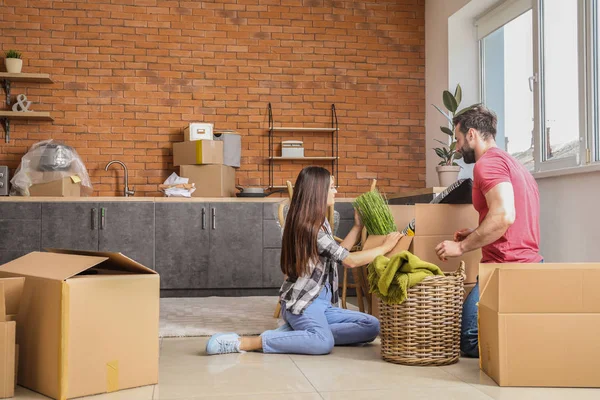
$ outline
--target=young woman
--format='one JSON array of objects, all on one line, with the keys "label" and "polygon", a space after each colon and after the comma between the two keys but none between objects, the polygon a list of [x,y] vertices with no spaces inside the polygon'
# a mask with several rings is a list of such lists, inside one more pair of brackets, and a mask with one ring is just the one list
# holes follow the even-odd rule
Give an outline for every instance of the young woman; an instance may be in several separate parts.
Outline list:
[{"label": "young woman", "polygon": [[248,351],[262,351],[266,353],[284,353],[320,355],[329,353],[335,345],[344,345],[372,342],[379,333],[379,321],[373,316],[359,312],[338,308],[338,264],[353,268],[368,264],[377,256],[387,253],[395,246],[401,235],[397,232],[389,234],[382,246],[364,251],[349,253],[349,249],[358,241],[363,225],[355,209],[355,225],[340,245],[336,242],[326,217],[327,207],[333,205],[336,191],[332,177],[326,169],[315,166],[304,168],[297,178],[285,224],[282,243],[281,268],[286,277],[280,291],[283,318],[292,329],[269,330],[256,337],[241,337],[234,333],[214,334],[207,343],[206,351],[209,355]]}]

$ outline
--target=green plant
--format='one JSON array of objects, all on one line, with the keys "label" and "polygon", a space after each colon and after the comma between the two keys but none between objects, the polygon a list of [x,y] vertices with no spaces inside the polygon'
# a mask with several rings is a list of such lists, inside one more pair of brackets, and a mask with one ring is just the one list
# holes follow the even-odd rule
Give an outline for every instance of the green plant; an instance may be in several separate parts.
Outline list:
[{"label": "green plant", "polygon": [[21,59],[22,54],[19,52],[15,50],[8,50],[5,54],[5,58],[10,58]]},{"label": "green plant", "polygon": [[397,230],[397,228],[387,202],[379,192],[376,189],[365,193],[356,198],[352,205],[358,210],[363,223],[370,235],[386,235]]},{"label": "green plant", "polygon": [[448,112],[445,112],[437,106],[433,105],[448,121],[450,127],[446,126],[440,126],[441,131],[450,137],[451,143],[449,144],[440,140],[434,139],[439,143],[444,146],[439,148],[434,148],[437,155],[442,159],[438,165],[447,166],[457,166],[455,160],[459,159],[463,156],[456,150],[456,143],[454,135],[454,131],[455,127],[453,123],[453,118],[474,107],[474,105],[465,108],[457,112],[462,99],[462,90],[460,84],[458,84],[453,94],[447,90],[444,91],[442,97],[443,103]]}]

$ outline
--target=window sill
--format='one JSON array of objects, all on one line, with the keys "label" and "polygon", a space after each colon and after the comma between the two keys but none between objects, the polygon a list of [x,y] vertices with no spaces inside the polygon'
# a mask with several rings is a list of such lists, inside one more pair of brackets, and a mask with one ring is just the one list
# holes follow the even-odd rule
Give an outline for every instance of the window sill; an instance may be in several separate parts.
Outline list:
[{"label": "window sill", "polygon": [[588,165],[573,167],[541,172],[536,172],[532,173],[533,177],[537,180],[538,179],[542,179],[568,175],[581,174],[595,172],[600,172],[600,163],[596,163]]}]

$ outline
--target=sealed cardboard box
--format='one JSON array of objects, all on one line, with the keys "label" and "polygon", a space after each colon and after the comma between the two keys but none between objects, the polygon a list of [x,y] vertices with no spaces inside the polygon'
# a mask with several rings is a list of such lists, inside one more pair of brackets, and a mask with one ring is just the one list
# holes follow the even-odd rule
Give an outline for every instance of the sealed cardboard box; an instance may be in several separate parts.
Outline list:
[{"label": "sealed cardboard box", "polygon": [[29,189],[30,196],[40,196],[63,197],[80,197],[81,193],[81,179],[76,175],[70,177],[66,177],[61,179],[45,183],[32,185]]},{"label": "sealed cardboard box", "polygon": [[223,141],[205,140],[197,140],[195,141],[181,142],[173,144],[173,162],[174,166],[186,165],[209,164],[223,164]]},{"label": "sealed cardboard box", "polygon": [[481,369],[501,386],[593,387],[600,387],[600,347],[598,343],[600,332],[600,264],[480,264],[479,332],[480,362]]},{"label": "sealed cardboard box", "polygon": [[66,399],[158,383],[159,276],[153,271],[119,253],[90,252],[62,250],[52,250],[48,252],[32,252],[0,267],[0,277],[26,277],[17,318],[17,340],[20,347],[18,384],[55,399]]},{"label": "sealed cardboard box", "polygon": [[24,278],[6,278],[0,280],[0,398],[9,398],[14,396],[14,391],[16,383],[16,368],[18,356],[16,342],[16,327],[15,316],[18,310],[21,296],[24,284]]},{"label": "sealed cardboard box", "polygon": [[[414,205],[389,205],[390,209],[396,223],[398,230],[402,231],[414,217],[415,221],[415,236],[406,236],[401,239],[393,250],[389,252],[387,256],[396,254],[404,250],[408,250],[423,260],[439,266],[443,272],[454,272],[458,269],[460,261],[464,261],[466,266],[466,278],[465,283],[475,283],[477,277],[479,264],[481,260],[481,250],[472,251],[459,258],[452,258],[445,261],[440,261],[435,251],[435,247],[444,240],[452,240],[455,232],[464,228],[476,228],[478,224],[478,214],[472,205],[428,204],[418,204]],[[386,237],[374,235],[367,237],[362,249],[372,248],[382,244]]]},{"label": "sealed cardboard box", "polygon": [[196,190],[192,193],[192,197],[235,197],[236,188],[235,187],[235,168],[224,165],[182,165],[180,168],[180,177],[189,178],[189,183],[195,183]]}]

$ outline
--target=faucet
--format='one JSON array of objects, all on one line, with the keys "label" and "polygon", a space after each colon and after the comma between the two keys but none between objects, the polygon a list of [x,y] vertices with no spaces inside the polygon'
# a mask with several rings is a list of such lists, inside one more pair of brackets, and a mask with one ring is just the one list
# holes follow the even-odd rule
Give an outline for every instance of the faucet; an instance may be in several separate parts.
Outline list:
[{"label": "faucet", "polygon": [[135,194],[135,190],[133,186],[131,190],[129,190],[128,183],[128,170],[126,166],[122,161],[116,160],[112,160],[106,165],[105,170],[108,171],[109,166],[114,163],[117,163],[121,165],[124,169],[125,174],[124,177],[125,180],[124,185],[124,196],[127,197],[130,195],[132,196]]}]

